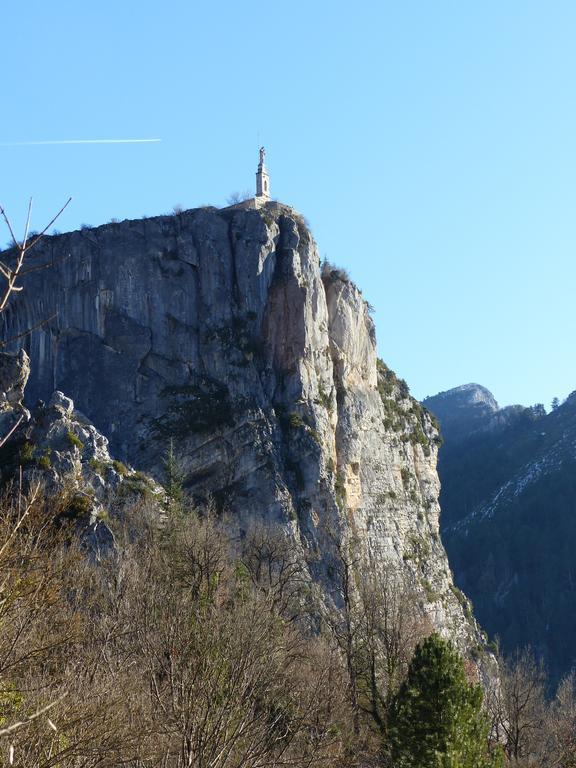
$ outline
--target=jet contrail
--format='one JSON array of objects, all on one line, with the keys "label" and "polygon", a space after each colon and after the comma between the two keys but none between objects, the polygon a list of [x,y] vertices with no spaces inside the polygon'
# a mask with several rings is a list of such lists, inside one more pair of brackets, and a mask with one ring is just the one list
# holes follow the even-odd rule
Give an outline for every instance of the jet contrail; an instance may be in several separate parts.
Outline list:
[{"label": "jet contrail", "polygon": [[68,140],[29,141],[23,142],[1,142],[0,146],[26,146],[80,144],[112,144],[135,143],[155,143],[163,141],[158,138],[146,138],[142,139],[138,139],[90,139]]}]

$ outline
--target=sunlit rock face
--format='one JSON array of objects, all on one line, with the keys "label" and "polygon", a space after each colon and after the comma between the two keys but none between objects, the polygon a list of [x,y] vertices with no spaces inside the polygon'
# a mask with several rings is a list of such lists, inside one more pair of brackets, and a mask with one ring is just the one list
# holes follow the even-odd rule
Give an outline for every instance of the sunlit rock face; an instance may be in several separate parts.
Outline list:
[{"label": "sunlit rock face", "polygon": [[365,571],[394,572],[418,595],[422,608],[436,627],[458,639],[462,646],[478,645],[478,631],[466,614],[466,601],[456,593],[438,531],[437,429],[428,413],[409,395],[406,385],[377,360],[375,332],[366,301],[344,273],[320,264],[317,247],[301,217],[289,207],[271,203],[258,210],[197,209],[177,215],[112,224],[45,239],[34,258],[54,260],[54,268],[30,274],[26,287],[5,317],[5,334],[14,335],[55,314],[47,326],[23,340],[32,362],[27,399],[48,398],[55,389],[63,391],[109,440],[114,455],[160,478],[162,459],[171,440],[184,465],[189,493],[199,497],[210,493],[241,534],[252,521],[279,522],[308,563],[312,577],[337,596],[333,577],[334,535],[355,542]]}]

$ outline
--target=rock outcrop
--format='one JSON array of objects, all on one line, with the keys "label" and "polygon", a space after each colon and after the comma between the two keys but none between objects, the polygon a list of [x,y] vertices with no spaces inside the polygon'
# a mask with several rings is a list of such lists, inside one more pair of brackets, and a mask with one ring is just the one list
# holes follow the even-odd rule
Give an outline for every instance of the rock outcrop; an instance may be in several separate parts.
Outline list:
[{"label": "rock outcrop", "polygon": [[30,413],[24,406],[24,392],[30,372],[30,364],[28,355],[22,350],[17,354],[0,353],[0,445],[7,439],[18,423],[29,419]]},{"label": "rock outcrop", "polygon": [[228,512],[241,534],[254,520],[280,523],[309,564],[313,577],[331,590],[333,558],[331,536],[358,541],[364,568],[397,573],[420,597],[422,608],[439,630],[450,634],[469,649],[481,640],[464,598],[455,590],[439,533],[438,478],[436,468],[438,433],[430,415],[409,395],[406,385],[377,360],[374,326],[362,294],[343,273],[320,264],[317,248],[299,214],[284,206],[271,203],[259,211],[200,209],[176,215],[113,224],[45,239],[35,254],[39,262],[53,259],[54,269],[30,274],[26,287],[4,318],[8,338],[56,313],[57,317],[24,341],[32,362],[28,394],[30,403],[58,389],[66,393],[109,440],[114,453],[139,469],[160,476],[162,458],[171,439],[183,463],[189,492],[199,497],[209,494]]},{"label": "rock outcrop", "polygon": [[[111,516],[120,515],[127,505],[146,495],[162,500],[163,490],[149,478],[111,457],[108,448],[108,441],[83,414],[76,410],[72,400],[59,391],[53,393],[48,403],[39,400],[31,412],[23,406],[24,393],[30,370],[30,361],[23,349],[17,354],[0,353],[0,377],[2,389],[0,404],[0,439],[3,443],[0,447],[0,480],[3,485],[17,479],[25,491],[38,482],[56,499],[63,517],[75,522],[84,542],[96,553],[113,545],[113,535],[108,523]],[[18,480],[21,469],[22,479]]]}]

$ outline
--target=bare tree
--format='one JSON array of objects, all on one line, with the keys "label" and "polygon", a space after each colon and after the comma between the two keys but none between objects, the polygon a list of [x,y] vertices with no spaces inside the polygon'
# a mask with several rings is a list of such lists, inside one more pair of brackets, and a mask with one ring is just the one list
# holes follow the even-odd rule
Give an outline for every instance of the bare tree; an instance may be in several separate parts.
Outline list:
[{"label": "bare tree", "polygon": [[359,588],[363,619],[362,628],[364,656],[361,674],[363,696],[361,700],[362,710],[372,718],[384,741],[387,737],[387,719],[392,699],[406,675],[411,658],[418,643],[433,630],[429,620],[418,612],[416,595],[409,591],[399,575],[388,571],[384,572],[366,568],[362,573]]},{"label": "bare tree", "polygon": [[244,201],[249,199],[254,196],[249,190],[245,190],[242,192],[236,191],[230,194],[227,199],[227,205],[229,206],[236,205]]},{"label": "bare tree", "polygon": [[217,521],[214,510],[209,504],[203,516],[199,517],[194,510],[190,510],[184,515],[173,517],[169,520],[169,528],[166,532],[166,545],[170,547],[171,556],[170,569],[176,584],[191,591],[192,599],[210,603],[215,598],[224,576],[229,568],[231,546],[222,521]]},{"label": "bare tree", "polygon": [[265,598],[270,610],[291,621],[308,614],[310,610],[310,601],[311,581],[306,569],[306,564],[286,535],[281,529],[276,529],[260,524],[255,524],[249,531],[241,543],[241,561],[255,589]]},{"label": "bare tree", "polygon": [[141,730],[143,749],[153,765],[180,768],[195,766],[202,768],[260,768],[284,765],[310,767],[333,753],[334,737],[330,730],[342,687],[334,682],[337,675],[336,659],[324,652],[317,641],[307,639],[297,627],[271,610],[269,602],[222,549],[223,529],[214,521],[189,515],[168,537],[164,532],[144,548],[138,543],[133,553],[125,592],[126,626],[134,629],[129,641],[139,660],[134,669],[138,691],[150,691],[144,707],[146,728]]},{"label": "bare tree", "polygon": [[356,580],[361,561],[358,551],[358,542],[354,537],[346,538],[339,532],[331,530],[327,532],[327,537],[332,546],[333,557],[332,572],[337,588],[337,602],[327,615],[327,622],[333,637],[344,658],[347,674],[347,686],[352,716],[353,735],[357,740],[360,735],[360,660],[363,655],[365,638],[363,631],[365,621],[364,608],[360,600]]},{"label": "bare tree", "polygon": [[508,659],[499,658],[500,678],[500,686],[492,690],[487,698],[487,707],[492,723],[491,738],[504,745],[505,754],[511,765],[520,767],[545,764],[545,738],[546,703],[545,696],[546,675],[542,662],[537,662],[530,648],[517,652]]},{"label": "bare tree", "polygon": [[546,726],[546,731],[548,735],[550,752],[549,761],[550,768],[576,768],[576,673],[573,669],[560,683],[555,697],[550,706]]}]

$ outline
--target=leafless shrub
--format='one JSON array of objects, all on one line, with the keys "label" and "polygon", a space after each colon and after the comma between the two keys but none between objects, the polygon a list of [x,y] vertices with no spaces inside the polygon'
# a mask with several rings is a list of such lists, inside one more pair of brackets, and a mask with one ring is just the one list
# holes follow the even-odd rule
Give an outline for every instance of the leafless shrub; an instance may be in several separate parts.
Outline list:
[{"label": "leafless shrub", "polygon": [[433,630],[428,619],[419,612],[417,596],[412,593],[398,575],[390,572],[374,573],[366,569],[359,585],[360,600],[362,608],[362,628],[363,646],[361,672],[362,708],[373,719],[384,739],[387,733],[386,722],[391,702],[404,679],[417,644]]},{"label": "leafless shrub", "polygon": [[241,192],[237,191],[230,194],[227,199],[227,205],[229,206],[236,205],[244,201],[254,197],[253,193],[249,190],[245,190]]},{"label": "leafless shrub", "polygon": [[260,524],[255,524],[248,532],[242,543],[241,561],[254,587],[264,598],[270,610],[292,621],[307,614],[310,608],[311,586],[305,563],[284,531]]},{"label": "leafless shrub", "polygon": [[227,205],[231,206],[240,203],[243,198],[242,197],[240,192],[236,191],[235,191],[228,196],[227,201]]},{"label": "leafless shrub", "polygon": [[102,740],[102,733],[97,724],[102,712],[110,712],[109,706],[97,713],[93,711],[97,685],[88,703],[82,690],[88,669],[80,676],[75,662],[84,646],[84,618],[79,606],[71,597],[85,578],[84,560],[61,516],[62,509],[56,500],[47,499],[40,485],[34,483],[26,494],[20,486],[0,500],[0,696],[3,728],[0,732],[0,749],[10,750],[18,765],[55,765],[59,759],[87,753],[89,741]]},{"label": "leafless shrub", "polygon": [[[246,768],[283,765],[305,768],[324,764],[337,766],[343,754],[342,730],[337,724],[346,720],[340,660],[322,638],[312,637],[276,610],[264,581],[255,581],[235,554],[236,546],[225,534],[225,527],[211,515],[184,514],[163,524],[141,513],[137,537],[127,525],[125,536],[119,531],[119,551],[96,563],[82,553],[62,519],[63,504],[48,501],[38,485],[27,496],[17,490],[0,504],[0,746],[8,763],[11,753],[16,765],[89,767],[122,765],[131,766]],[[277,544],[264,545],[264,536],[253,537],[256,551],[279,552]],[[267,581],[274,596],[285,581],[275,577]]]},{"label": "leafless shrub", "polygon": [[533,652],[529,649],[517,652],[507,659],[499,658],[500,676],[499,686],[490,691],[486,701],[487,707],[492,723],[492,738],[503,745],[507,757],[512,765],[517,766],[545,764],[544,754],[546,745],[543,736],[545,732],[546,710],[545,688],[546,684],[546,675],[543,665],[535,659]]},{"label": "leafless shrub", "polygon": [[549,765],[554,768],[569,768],[576,765],[576,673],[573,669],[560,683],[554,699],[551,703],[547,716],[546,729],[548,736],[549,758]]},{"label": "leafless shrub", "polygon": [[348,272],[344,268],[335,266],[325,258],[322,263],[321,268],[321,274],[322,280],[326,283],[335,282],[333,281],[339,280],[343,282],[352,282]]}]

